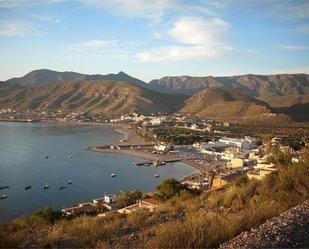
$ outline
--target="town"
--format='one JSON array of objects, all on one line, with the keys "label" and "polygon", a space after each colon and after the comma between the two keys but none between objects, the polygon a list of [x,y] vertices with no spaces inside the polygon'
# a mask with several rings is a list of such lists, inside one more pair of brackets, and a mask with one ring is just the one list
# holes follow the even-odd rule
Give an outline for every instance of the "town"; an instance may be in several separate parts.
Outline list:
[{"label": "town", "polygon": [[[48,121],[84,123],[97,123],[108,124],[118,128],[126,127],[125,137],[118,142],[112,144],[89,148],[91,150],[106,153],[116,153],[132,155],[146,160],[131,163],[139,167],[143,166],[162,167],[167,163],[174,162],[182,162],[190,165],[198,169],[199,173],[187,177],[181,180],[181,184],[199,191],[219,191],[242,175],[246,175],[250,179],[254,178],[260,180],[267,175],[277,170],[275,166],[271,161],[271,151],[275,149],[284,153],[289,152],[291,163],[299,163],[302,159],[298,151],[304,146],[308,146],[308,135],[296,136],[277,136],[269,137],[267,141],[263,138],[250,134],[246,134],[235,124],[230,122],[211,120],[202,120],[186,114],[176,113],[177,114],[156,113],[148,116],[136,113],[111,117],[103,115],[84,112],[79,113],[56,111],[51,112],[43,111],[29,111],[21,112],[11,109],[2,109],[0,113],[0,120],[5,121],[44,122]],[[131,198],[124,204],[116,204],[121,195],[107,194],[92,201],[81,203],[72,207],[62,208],[63,216],[74,216],[83,214],[103,216],[115,212],[130,214],[142,208],[151,212],[161,204],[154,198],[152,193],[145,195]],[[122,195],[130,196],[131,191]],[[158,174],[153,177],[160,177]]]}]

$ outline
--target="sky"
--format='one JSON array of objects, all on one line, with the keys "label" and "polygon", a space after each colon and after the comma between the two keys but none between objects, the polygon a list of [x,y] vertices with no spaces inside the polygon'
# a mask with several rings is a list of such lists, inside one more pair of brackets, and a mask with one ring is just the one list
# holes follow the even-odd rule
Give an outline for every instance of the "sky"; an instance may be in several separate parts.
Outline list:
[{"label": "sky", "polygon": [[104,74],[122,71],[146,81],[167,76],[183,75],[200,76],[223,76],[245,74],[309,73],[309,1],[295,0],[240,0],[211,1],[203,0],[174,0],[5,0],[0,0],[0,80],[6,80],[12,77],[19,77],[33,70],[45,68],[60,71],[72,71],[91,74]]}]

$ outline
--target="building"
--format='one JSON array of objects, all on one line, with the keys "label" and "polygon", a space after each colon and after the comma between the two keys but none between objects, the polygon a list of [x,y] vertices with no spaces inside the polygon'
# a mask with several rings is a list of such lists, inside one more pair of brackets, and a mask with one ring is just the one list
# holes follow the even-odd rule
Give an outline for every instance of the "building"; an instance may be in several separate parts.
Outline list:
[{"label": "building", "polygon": [[232,158],[226,165],[227,168],[242,168],[244,165],[244,159],[240,158]]},{"label": "building", "polygon": [[277,169],[275,168],[265,168],[263,169],[259,169],[248,172],[247,175],[249,179],[255,179],[260,180],[262,179],[267,175],[273,172],[277,171]]},{"label": "building", "polygon": [[117,196],[114,194],[106,194],[104,197],[104,201],[107,203],[112,204],[110,203],[115,203],[116,201]]},{"label": "building", "polygon": [[237,177],[238,177],[242,174],[240,173],[232,173],[234,174],[223,175],[219,176],[215,178],[214,178],[212,186],[212,188],[216,188],[223,187],[226,185],[231,183],[235,181]]},{"label": "building", "polygon": [[82,214],[95,214],[97,210],[97,208],[93,203],[89,202],[84,202],[86,203],[80,203],[79,205],[71,207],[65,208],[64,208],[61,210],[63,215],[66,216],[72,216]]},{"label": "building", "polygon": [[244,139],[230,138],[223,138],[219,139],[219,142],[223,143],[227,146],[239,147],[240,148],[247,150],[249,150],[257,148],[257,140],[253,138],[245,137]]},{"label": "building", "polygon": [[173,148],[172,144],[157,144],[159,145],[154,145],[154,149],[161,152],[167,152],[173,149]]}]

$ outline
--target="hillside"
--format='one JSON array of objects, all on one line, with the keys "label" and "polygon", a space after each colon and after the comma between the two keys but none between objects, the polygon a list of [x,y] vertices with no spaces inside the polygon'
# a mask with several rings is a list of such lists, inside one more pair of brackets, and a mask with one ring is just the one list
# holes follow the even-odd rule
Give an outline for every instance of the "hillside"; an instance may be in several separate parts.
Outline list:
[{"label": "hillside", "polygon": [[267,75],[258,75],[248,74],[246,75],[223,77],[214,77],[210,76],[202,77],[178,76],[172,77],[164,77],[158,80],[153,80],[149,82],[149,86],[154,90],[167,93],[180,93],[190,95],[196,93],[205,88],[214,87],[223,87],[229,89],[237,89],[250,96],[268,98],[266,97],[293,95],[303,95],[309,93],[309,75],[305,74],[289,74]]},{"label": "hillside", "polygon": [[99,112],[107,114],[114,114],[131,113],[135,111],[142,113],[149,113],[159,111],[173,111],[181,105],[185,97],[180,95],[168,95],[155,92],[138,87],[123,81],[95,80],[74,80],[60,83],[45,85],[31,88],[5,83],[0,84],[0,108],[6,108],[11,107],[17,109],[32,109],[53,110],[57,109],[75,111],[88,111]]},{"label": "hillside", "polygon": [[190,113],[203,118],[207,117],[216,118],[228,119],[233,118],[258,119],[268,117],[273,117],[275,116],[270,109],[267,104],[261,101],[255,99],[240,92],[236,90],[229,90],[221,88],[207,88],[196,94],[191,97],[185,101],[183,106],[180,111],[184,113]]},{"label": "hillside", "polygon": [[45,69],[38,69],[40,70],[35,70],[29,73],[22,77],[17,78],[13,78],[6,81],[8,83],[17,84],[28,87],[40,86],[42,85],[61,82],[71,80],[108,80],[121,81],[125,81],[137,86],[147,88],[147,84],[146,83],[127,74],[121,71],[117,74],[111,74],[103,75],[97,74],[93,75],[76,73],[77,72],[59,72],[51,70]]}]

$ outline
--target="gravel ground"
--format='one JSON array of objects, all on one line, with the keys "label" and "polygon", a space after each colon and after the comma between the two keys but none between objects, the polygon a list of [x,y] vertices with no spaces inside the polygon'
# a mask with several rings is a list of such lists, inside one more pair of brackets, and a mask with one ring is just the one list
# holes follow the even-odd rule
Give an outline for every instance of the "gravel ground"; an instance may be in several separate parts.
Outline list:
[{"label": "gravel ground", "polygon": [[299,205],[283,213],[279,216],[268,220],[264,223],[258,227],[249,231],[241,233],[240,235],[229,241],[225,243],[220,246],[221,249],[250,248],[309,248],[309,200],[307,200]]}]

